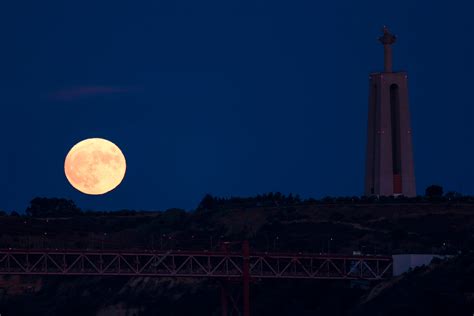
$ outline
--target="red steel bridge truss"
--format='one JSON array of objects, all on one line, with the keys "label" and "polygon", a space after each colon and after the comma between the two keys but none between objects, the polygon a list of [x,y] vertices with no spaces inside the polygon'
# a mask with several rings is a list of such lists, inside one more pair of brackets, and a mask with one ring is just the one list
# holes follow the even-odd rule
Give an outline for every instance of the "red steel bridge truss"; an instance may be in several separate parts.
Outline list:
[{"label": "red steel bridge truss", "polygon": [[[179,277],[212,278],[223,280],[241,280],[243,287],[242,297],[243,315],[249,315],[249,285],[252,280],[265,279],[322,279],[345,280],[379,280],[391,277],[392,273],[392,258],[385,256],[350,256],[326,254],[314,254],[294,253],[290,254],[258,252],[250,253],[248,243],[243,242],[242,252],[216,251],[181,251],[177,250],[163,251],[120,251],[100,250],[4,249],[0,250],[0,275],[59,275],[126,276]],[[222,315],[228,315],[228,303],[222,291]],[[231,297],[231,303],[235,304]],[[237,309],[235,305],[232,310]]]},{"label": "red steel bridge truss", "polygon": [[[15,250],[0,250],[0,274],[57,275],[140,276],[185,277],[210,278],[242,278],[244,257],[241,253],[201,252],[180,251],[148,252],[79,251],[69,250]],[[391,275],[392,257],[370,256],[350,256],[264,253],[253,253],[248,257],[249,263],[249,273],[251,278],[312,279],[352,279],[377,280],[385,278]]]}]

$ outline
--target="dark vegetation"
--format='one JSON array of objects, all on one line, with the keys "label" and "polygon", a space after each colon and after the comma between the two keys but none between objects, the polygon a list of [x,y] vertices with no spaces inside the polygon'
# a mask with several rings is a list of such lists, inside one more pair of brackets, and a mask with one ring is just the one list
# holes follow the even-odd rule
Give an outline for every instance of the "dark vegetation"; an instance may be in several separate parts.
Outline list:
[{"label": "dark vegetation", "polygon": [[[207,194],[195,210],[169,209],[165,211],[146,211],[124,210],[114,212],[82,211],[69,199],[34,198],[23,215],[0,213],[0,247],[110,249],[117,248],[176,249],[219,249],[223,241],[232,242],[235,251],[239,250],[239,242],[248,238],[252,251],[271,251],[351,253],[357,251],[370,254],[415,253],[437,253],[454,255],[455,259],[412,272],[396,280],[380,283],[373,291],[369,288],[357,289],[349,282],[263,281],[252,284],[252,303],[253,315],[462,315],[472,306],[474,277],[472,250],[474,246],[474,198],[451,192],[445,194],[440,186],[433,185],[426,189],[426,195],[415,198],[355,197],[312,199],[301,199],[298,195],[272,193],[246,198],[217,198]],[[22,315],[219,315],[219,285],[213,281],[159,278],[106,278],[82,277],[68,278],[46,277],[0,277],[0,313]],[[436,305],[425,310],[415,309],[419,302],[429,305],[434,300]],[[454,306],[458,312],[446,312]]]},{"label": "dark vegetation", "polygon": [[[242,208],[269,207],[300,206],[327,205],[359,205],[414,204],[448,203],[469,204],[474,204],[474,196],[467,195],[463,195],[454,191],[450,191],[445,194],[442,186],[434,184],[427,187],[424,195],[410,198],[402,196],[391,197],[363,196],[332,197],[328,196],[318,199],[311,198],[303,199],[298,195],[289,194],[285,195],[279,192],[272,192],[251,197],[239,197],[221,198],[206,194],[196,208],[194,212],[210,211],[222,209]],[[94,210],[84,211],[75,205],[74,201],[68,199],[58,198],[35,197],[25,211],[26,216],[42,218],[84,216],[130,216],[147,214],[153,211],[121,210],[107,212]],[[9,214],[5,211],[0,209],[0,216],[6,216]],[[18,211],[11,211],[10,216],[19,216]]]},{"label": "dark vegetation", "polygon": [[472,315],[474,308],[474,253],[471,252],[448,260],[434,260],[430,266],[417,268],[413,271],[395,279],[380,284],[367,294],[353,310],[350,314],[355,316],[378,315],[394,316],[399,315],[411,316],[426,315]]}]

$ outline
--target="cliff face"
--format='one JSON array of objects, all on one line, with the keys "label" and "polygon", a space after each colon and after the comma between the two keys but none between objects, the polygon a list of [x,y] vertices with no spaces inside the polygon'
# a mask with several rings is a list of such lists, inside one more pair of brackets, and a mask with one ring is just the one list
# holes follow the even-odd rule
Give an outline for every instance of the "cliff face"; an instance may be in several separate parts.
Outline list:
[{"label": "cliff face", "polygon": [[35,280],[43,282],[43,287],[37,292],[24,291],[20,292],[8,292],[0,306],[0,311],[6,315],[159,315],[188,315],[198,311],[204,315],[212,315],[213,311],[217,309],[218,299],[217,285],[208,282],[191,279],[157,278],[132,278],[110,277],[106,278],[94,277],[42,277]]},{"label": "cliff face", "polygon": [[[129,280],[116,278],[103,279],[95,278],[77,278],[59,279],[50,277],[42,279],[45,285],[42,290],[36,293],[26,293],[10,296],[1,304],[1,313],[7,315],[115,315],[220,315],[219,296],[219,285],[211,281],[203,281],[175,279],[134,278]],[[358,298],[366,291],[350,288],[349,283],[321,282],[311,282],[272,281],[254,283],[251,287],[251,306],[253,315],[312,315],[316,312],[320,315],[344,315],[348,308],[356,303]],[[231,284],[230,289],[234,294],[235,300],[239,299],[241,289],[239,284]]]}]

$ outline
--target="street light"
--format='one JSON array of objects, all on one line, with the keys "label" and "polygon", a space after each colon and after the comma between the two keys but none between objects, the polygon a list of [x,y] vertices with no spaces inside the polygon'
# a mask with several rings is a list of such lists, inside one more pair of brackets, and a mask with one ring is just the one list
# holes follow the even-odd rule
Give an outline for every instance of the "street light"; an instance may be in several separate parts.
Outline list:
[{"label": "street light", "polygon": [[103,233],[102,241],[102,245],[101,246],[103,250],[104,248],[104,239],[106,238],[107,234],[106,232]]},{"label": "street light", "polygon": [[167,236],[164,234],[163,233],[160,237],[160,248],[162,251],[163,247],[163,238]]},{"label": "street light", "polygon": [[44,232],[43,235],[43,249],[45,249],[45,244],[47,233],[48,232]]},{"label": "street light", "polygon": [[330,252],[330,242],[334,240],[333,239],[331,236],[328,240],[328,255]]}]

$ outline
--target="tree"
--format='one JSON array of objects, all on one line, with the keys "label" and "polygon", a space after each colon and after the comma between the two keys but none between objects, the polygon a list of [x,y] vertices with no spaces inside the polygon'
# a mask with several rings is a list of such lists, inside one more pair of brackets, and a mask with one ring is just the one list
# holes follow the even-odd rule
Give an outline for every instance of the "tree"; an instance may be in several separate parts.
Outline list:
[{"label": "tree", "polygon": [[26,214],[33,217],[67,217],[80,215],[82,213],[80,208],[78,208],[72,200],[61,198],[45,198],[37,197],[30,201],[30,205],[26,210]]},{"label": "tree", "polygon": [[425,191],[425,196],[432,198],[438,197],[442,197],[443,195],[443,187],[439,185],[435,185],[435,184],[427,187]]},{"label": "tree", "polygon": [[214,208],[216,203],[216,202],[215,198],[211,195],[210,194],[206,194],[199,204],[198,206],[198,210],[210,210]]},{"label": "tree", "polygon": [[462,194],[454,191],[450,191],[446,193],[445,196],[447,198],[450,200],[457,200],[461,198],[462,198]]}]

